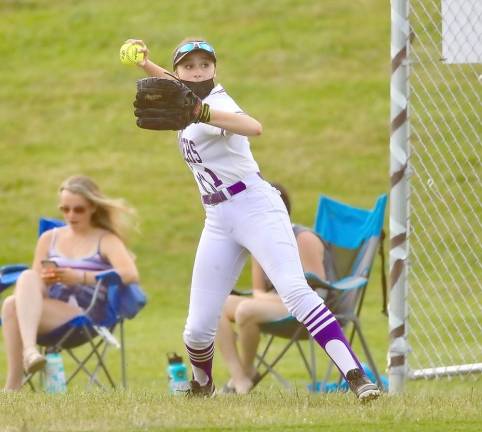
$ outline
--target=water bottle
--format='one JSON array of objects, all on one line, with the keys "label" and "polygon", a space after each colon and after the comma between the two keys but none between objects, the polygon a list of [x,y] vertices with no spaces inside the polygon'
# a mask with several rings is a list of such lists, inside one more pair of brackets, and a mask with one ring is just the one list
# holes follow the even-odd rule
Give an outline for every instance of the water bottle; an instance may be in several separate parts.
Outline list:
[{"label": "water bottle", "polygon": [[174,395],[179,395],[184,394],[189,388],[189,381],[187,375],[187,368],[183,361],[182,357],[174,353],[167,353],[168,365],[167,369],[169,384],[169,392]]},{"label": "water bottle", "polygon": [[66,383],[64,366],[62,357],[60,353],[55,351],[46,351],[46,363],[44,371],[44,388],[46,392],[51,394],[58,393],[62,393],[66,391]]}]

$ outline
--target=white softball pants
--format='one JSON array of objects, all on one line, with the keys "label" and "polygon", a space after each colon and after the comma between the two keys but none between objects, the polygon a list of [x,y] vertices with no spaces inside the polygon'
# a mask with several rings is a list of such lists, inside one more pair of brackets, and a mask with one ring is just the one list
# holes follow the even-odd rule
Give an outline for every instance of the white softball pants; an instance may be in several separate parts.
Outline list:
[{"label": "white softball pants", "polygon": [[216,206],[206,206],[206,220],[196,254],[193,272],[188,316],[184,332],[184,342],[191,348],[202,349],[213,343],[218,323],[225,300],[235,286],[246,260],[247,250],[255,257],[273,284],[290,313],[301,322],[314,308],[322,303],[322,299],[310,288],[305,279],[295,238],[287,211],[278,191],[256,174],[243,179],[248,188]]}]

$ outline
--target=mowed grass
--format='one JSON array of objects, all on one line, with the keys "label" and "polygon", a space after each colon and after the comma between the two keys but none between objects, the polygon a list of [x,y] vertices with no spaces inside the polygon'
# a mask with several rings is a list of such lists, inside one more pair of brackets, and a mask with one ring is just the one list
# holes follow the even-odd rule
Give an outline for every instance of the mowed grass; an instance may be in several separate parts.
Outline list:
[{"label": "mowed grass", "polygon": [[[215,45],[219,58],[217,77],[242,107],[264,124],[264,135],[252,140],[252,150],[266,178],[286,184],[293,198],[293,221],[312,226],[320,192],[362,207],[370,207],[380,193],[388,192],[390,40],[390,3],[383,0],[248,0],[241,2],[218,0],[201,4],[193,0],[152,2],[148,1],[89,0],[13,1],[0,2],[0,55],[8,60],[0,70],[0,241],[0,265],[13,262],[31,262],[36,236],[36,222],[39,215],[57,216],[56,188],[66,176],[82,173],[93,176],[109,195],[125,197],[138,211],[141,230],[131,236],[129,245],[136,255],[143,286],[149,297],[149,305],[126,327],[130,390],[116,393],[82,392],[84,382],[64,396],[54,397],[25,391],[19,394],[0,394],[0,430],[179,430],[190,428],[221,430],[238,425],[239,430],[348,430],[472,430],[480,419],[480,380],[410,384],[408,394],[362,408],[348,395],[309,396],[305,393],[307,378],[295,351],[280,363],[280,371],[298,385],[298,394],[284,392],[269,379],[251,396],[222,398],[205,401],[173,399],[167,396],[166,352],[185,352],[181,336],[188,304],[191,269],[204,217],[195,184],[179,153],[174,132],[159,133],[137,129],[131,105],[140,71],[120,65],[117,54],[122,41],[133,36],[148,41],[153,60],[169,66],[171,49],[186,35],[203,35]],[[381,311],[380,263],[377,259],[362,315],[362,324],[380,371],[385,371],[389,324]],[[214,374],[219,388],[228,377],[225,366],[217,355]],[[0,344],[0,383],[6,378],[3,340]],[[239,280],[239,287],[249,287],[249,265]],[[118,356],[113,355],[109,363],[118,373]],[[319,361],[326,359],[320,350]]]},{"label": "mowed grass", "polygon": [[399,396],[385,396],[375,403],[361,406],[351,395],[309,395],[304,392],[281,392],[271,389],[256,392],[246,396],[219,396],[213,399],[187,399],[183,397],[170,397],[151,387],[127,392],[106,393],[102,392],[78,392],[51,397],[41,394],[0,394],[0,406],[2,410],[2,431],[133,431],[185,431],[189,430],[210,431],[319,431],[325,429],[336,431],[476,431],[480,430],[481,392],[473,389],[469,392],[456,392],[443,396],[436,396],[421,392]]}]

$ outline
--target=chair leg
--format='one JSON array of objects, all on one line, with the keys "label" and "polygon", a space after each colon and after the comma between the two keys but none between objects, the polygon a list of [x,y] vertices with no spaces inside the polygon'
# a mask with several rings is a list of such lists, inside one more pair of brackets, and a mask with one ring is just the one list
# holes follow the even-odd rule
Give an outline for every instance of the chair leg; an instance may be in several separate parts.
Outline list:
[{"label": "chair leg", "polygon": [[77,367],[75,371],[69,376],[66,382],[67,386],[81,370],[89,376],[90,382],[96,384],[99,388],[103,389],[105,388],[102,384],[97,378],[92,376],[91,372],[87,369],[86,364],[90,359],[94,353],[92,352],[82,360],[79,359],[72,350],[67,350],[67,352],[73,360],[77,363]]},{"label": "chair leg", "polygon": [[359,338],[363,348],[365,355],[367,358],[369,365],[373,372],[375,376],[378,386],[383,390],[383,384],[372,356],[365,338],[362,333],[360,324],[358,319],[355,317],[353,320],[354,330],[357,334]]},{"label": "chair leg", "polygon": [[[90,359],[94,355],[94,351],[92,349],[90,352],[83,360],[80,360],[70,348],[66,350],[70,357],[77,363],[77,368],[70,375],[67,380],[67,386],[73,378],[82,370],[90,377],[90,372],[85,366]],[[96,344],[96,349],[99,349],[104,342],[101,338]],[[100,382],[96,382],[99,386],[99,387],[103,388]]]},{"label": "chair leg", "polygon": [[258,360],[258,362],[256,365],[256,369],[258,369],[261,364],[264,360],[272,343],[274,339],[274,336],[271,336],[264,349],[262,353],[262,354],[256,356]]},{"label": "chair leg", "polygon": [[311,383],[315,385],[316,385],[316,372],[314,369],[313,365],[314,359],[314,354],[313,356],[314,350],[313,348],[310,344],[310,362],[307,361],[306,355],[300,343],[300,341],[296,341],[295,343],[298,349],[300,356],[302,359],[306,369],[310,377]]},{"label": "chair leg", "polygon": [[[90,375],[90,381],[93,382],[96,380],[98,381],[96,377],[97,377],[98,372],[101,368],[101,366],[105,364],[104,362],[108,347],[108,345],[104,343],[102,347],[102,351],[98,356],[97,354],[98,359],[100,354],[100,359],[97,363],[93,371]],[[111,379],[111,385],[115,388],[115,384],[114,384]],[[110,380],[110,379],[108,376],[109,380]]]},{"label": "chair leg", "polygon": [[291,385],[287,380],[283,378],[283,376],[274,369],[273,370],[272,366],[263,359],[260,359],[258,366],[263,366],[267,369],[262,373],[261,373],[259,378],[257,382],[253,384],[253,389],[264,377],[270,373],[275,377],[277,381],[283,385],[286,389],[291,389]]},{"label": "chair leg", "polygon": [[274,377],[286,388],[290,388],[289,382],[282,377],[278,372],[273,369],[271,364],[266,361],[267,352],[268,353],[273,341],[274,341],[274,336],[270,336],[270,337],[263,351],[260,355],[256,354],[257,363],[256,368],[258,371],[262,365],[266,370],[261,373],[256,383],[254,383],[253,388],[269,373],[273,374]]},{"label": "chair leg", "polygon": [[[72,359],[77,363],[77,369],[68,377],[67,384],[82,370],[89,376],[90,382],[96,384],[101,388],[105,388],[96,377],[98,369],[102,368],[107,379],[112,387],[115,388],[115,384],[104,363],[104,358],[108,347],[102,338],[95,344],[93,340],[93,335],[86,325],[83,330],[89,335],[89,342],[91,347],[91,351],[82,361],[77,357],[72,350],[67,350]],[[92,373],[87,369],[86,364],[94,355],[97,359],[97,363],[96,367]],[[102,353],[99,353],[100,349],[102,349]]]},{"label": "chair leg", "polygon": [[23,377],[21,387],[26,386],[24,385],[28,384],[31,390],[35,392],[36,392],[36,388],[32,381],[32,380],[35,375],[36,374],[28,374]]},{"label": "chair leg", "polygon": [[127,380],[126,359],[125,347],[124,328],[124,322],[122,319],[119,324],[120,328],[121,350],[121,365],[122,381],[122,385],[125,390],[127,387]]},{"label": "chair leg", "polygon": [[[293,386],[278,373],[274,369],[277,363],[281,360],[285,353],[289,350],[291,346],[297,342],[300,333],[305,330],[301,325],[295,332],[289,342],[281,351],[270,364],[265,359],[266,355],[271,344],[275,336],[271,336],[266,348],[264,349],[262,354],[258,358],[258,368],[262,363],[266,368],[266,370],[260,374],[259,383],[267,374],[272,373],[276,377],[278,381],[282,383],[285,387],[289,389]],[[305,363],[306,365],[306,360],[304,356]]]},{"label": "chair leg", "polygon": [[90,336],[89,341],[95,356],[97,357],[97,365],[94,371],[94,374],[89,375],[95,380],[97,380],[95,376],[97,372],[98,368],[102,368],[106,377],[113,388],[115,388],[115,384],[112,378],[105,365],[104,360],[105,354],[108,348],[107,344],[104,341],[104,345],[102,354],[99,353],[98,348],[97,350],[98,345],[94,344],[90,331],[86,326],[86,330]]},{"label": "chair leg", "polygon": [[328,358],[329,360],[328,366],[324,378],[321,383],[322,387],[322,392],[324,387],[327,383],[328,383],[333,370],[334,364],[332,360]]},{"label": "chair leg", "polygon": [[310,336],[308,341],[310,349],[311,367],[310,376],[311,374],[312,386],[312,392],[316,392],[317,377],[316,364],[316,348],[315,343],[312,337]]}]

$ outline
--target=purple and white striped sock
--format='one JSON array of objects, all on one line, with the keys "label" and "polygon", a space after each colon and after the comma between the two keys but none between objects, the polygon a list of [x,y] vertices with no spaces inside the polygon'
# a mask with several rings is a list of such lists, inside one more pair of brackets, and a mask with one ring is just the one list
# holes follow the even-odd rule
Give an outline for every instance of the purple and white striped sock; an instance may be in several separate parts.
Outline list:
[{"label": "purple and white striped sock", "polygon": [[193,378],[202,386],[206,385],[212,382],[212,367],[214,352],[214,342],[206,348],[198,350],[192,348],[186,345],[187,350],[192,367],[193,374]]},{"label": "purple and white striped sock", "polygon": [[358,359],[352,350],[342,330],[335,317],[325,305],[321,303],[308,314],[303,321],[303,323],[315,341],[324,349],[340,371],[346,377],[347,371],[358,368],[363,370]]}]

